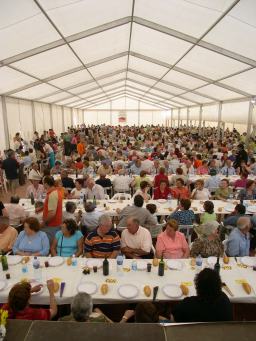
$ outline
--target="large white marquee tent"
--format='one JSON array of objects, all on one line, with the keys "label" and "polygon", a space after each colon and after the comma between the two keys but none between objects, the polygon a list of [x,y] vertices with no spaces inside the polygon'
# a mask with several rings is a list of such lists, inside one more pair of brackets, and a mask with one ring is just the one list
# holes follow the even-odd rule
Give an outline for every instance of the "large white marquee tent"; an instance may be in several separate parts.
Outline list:
[{"label": "large white marquee tent", "polygon": [[235,127],[242,132],[250,133],[256,123],[254,108],[254,97],[256,93],[256,0],[0,0],[0,92],[1,96],[0,113],[0,125],[1,129],[0,150],[8,147],[13,135],[19,130],[25,138],[30,138],[34,130],[42,131],[51,127],[59,134],[69,126],[83,123],[90,124],[118,124],[118,113],[125,110],[128,124],[163,124],[175,126],[185,124]]}]

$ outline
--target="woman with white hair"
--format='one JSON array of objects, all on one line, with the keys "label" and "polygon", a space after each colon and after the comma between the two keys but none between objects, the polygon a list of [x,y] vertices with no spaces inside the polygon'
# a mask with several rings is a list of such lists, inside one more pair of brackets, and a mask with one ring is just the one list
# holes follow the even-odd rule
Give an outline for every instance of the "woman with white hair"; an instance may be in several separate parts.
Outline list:
[{"label": "woman with white hair", "polygon": [[201,228],[202,238],[199,238],[194,241],[190,252],[191,257],[195,257],[199,255],[199,254],[204,258],[206,258],[212,256],[222,256],[224,251],[224,248],[222,243],[220,239],[219,238],[218,231],[219,225],[217,221],[213,221],[206,223],[200,227]]},{"label": "woman with white hair", "polygon": [[243,216],[238,219],[237,223],[237,227],[233,229],[228,238],[227,245],[227,255],[233,257],[238,257],[249,256],[250,246],[250,237],[249,232],[251,228],[251,222],[250,217]]},{"label": "woman with white hair", "polygon": [[62,321],[66,321],[87,322],[108,322],[111,320],[109,320],[101,313],[96,312],[96,309],[93,313],[93,307],[92,298],[89,294],[85,293],[78,293],[73,299],[71,305],[71,314],[60,319]]}]

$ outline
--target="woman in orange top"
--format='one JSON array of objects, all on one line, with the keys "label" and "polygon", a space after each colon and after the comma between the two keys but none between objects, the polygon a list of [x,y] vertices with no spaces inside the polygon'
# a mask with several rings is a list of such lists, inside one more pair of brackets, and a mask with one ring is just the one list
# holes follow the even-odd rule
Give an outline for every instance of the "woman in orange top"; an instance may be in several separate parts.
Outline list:
[{"label": "woman in orange top", "polygon": [[85,146],[83,141],[80,141],[77,145],[77,150],[78,154],[82,157],[84,155],[86,151]]},{"label": "woman in orange top", "polygon": [[194,162],[194,168],[197,168],[202,165],[202,158],[200,154],[198,154],[197,153],[196,158]]},{"label": "woman in orange top", "polygon": [[187,187],[185,186],[184,185],[184,180],[180,178],[179,177],[176,181],[176,186],[171,188],[171,194],[173,198],[178,199],[189,199],[190,197],[190,193]]}]

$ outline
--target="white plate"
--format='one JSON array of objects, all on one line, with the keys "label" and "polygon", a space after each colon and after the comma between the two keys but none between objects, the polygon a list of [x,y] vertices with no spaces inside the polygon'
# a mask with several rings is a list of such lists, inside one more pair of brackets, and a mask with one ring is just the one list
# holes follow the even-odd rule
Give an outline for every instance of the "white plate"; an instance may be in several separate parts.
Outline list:
[{"label": "white plate", "polygon": [[182,270],[182,265],[183,265],[181,261],[170,259],[167,261],[167,265],[169,269],[178,270]]},{"label": "white plate", "polygon": [[256,213],[256,206],[248,206],[247,209],[248,212],[252,213]]},{"label": "white plate", "polygon": [[117,203],[117,200],[108,200],[108,203]]},{"label": "white plate", "polygon": [[243,257],[240,259],[241,263],[247,266],[252,266],[250,267],[256,266],[256,257],[250,257],[247,256]]},{"label": "white plate", "polygon": [[118,290],[119,295],[123,298],[130,299],[134,298],[139,295],[139,291],[138,287],[132,284],[124,284],[119,287]]},{"label": "white plate", "polygon": [[12,256],[8,256],[8,265],[16,265],[20,263],[22,259],[22,256],[18,255],[14,255]]},{"label": "white plate", "polygon": [[207,263],[210,265],[215,265],[217,261],[217,257],[216,256],[212,256],[207,258]]},{"label": "white plate", "polygon": [[105,208],[103,207],[96,207],[95,209],[96,211],[101,212],[105,210]]},{"label": "white plate", "polygon": [[[32,293],[30,294],[33,296],[39,295],[44,291],[44,287],[42,286],[40,290],[40,291]],[[33,280],[29,282],[31,283],[30,284],[32,288],[40,284],[43,284],[41,283]]]},{"label": "white plate", "polygon": [[92,295],[96,293],[98,288],[96,283],[92,282],[83,282],[78,285],[77,290],[80,293],[86,293],[90,295]]},{"label": "white plate", "polygon": [[160,203],[166,203],[168,201],[165,199],[158,199],[157,201]]},{"label": "white plate", "polygon": [[0,280],[0,291],[4,290],[4,289],[6,286],[7,282],[3,280]]},{"label": "white plate", "polygon": [[64,258],[59,256],[55,256],[57,257],[53,257],[49,258],[48,262],[49,264],[49,266],[56,267],[62,265],[64,262]]},{"label": "white plate", "polygon": [[146,270],[147,268],[147,262],[143,261],[138,261],[137,264],[137,270]]},{"label": "white plate", "polygon": [[235,206],[233,205],[228,205],[224,207],[224,210],[228,212],[233,212],[235,208]]},{"label": "white plate", "polygon": [[95,266],[97,266],[97,268],[101,268],[103,265],[103,260],[101,259],[88,259],[86,262],[86,266],[92,269]]},{"label": "white plate", "polygon": [[180,287],[180,286],[173,284],[169,284],[165,285],[162,289],[163,293],[168,297],[173,298],[178,298],[182,296],[182,291]]}]

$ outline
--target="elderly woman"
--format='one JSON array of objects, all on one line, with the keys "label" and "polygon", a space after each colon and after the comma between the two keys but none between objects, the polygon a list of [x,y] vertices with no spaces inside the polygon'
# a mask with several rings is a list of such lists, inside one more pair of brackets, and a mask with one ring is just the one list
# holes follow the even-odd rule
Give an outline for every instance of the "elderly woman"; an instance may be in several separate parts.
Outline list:
[{"label": "elderly woman", "polygon": [[173,198],[177,199],[181,199],[183,198],[188,199],[190,197],[190,193],[189,192],[188,187],[184,186],[185,184],[183,179],[179,178],[176,181],[176,186],[171,188],[171,193],[173,197]]},{"label": "elderly woman", "polygon": [[248,179],[247,181],[248,175],[249,174],[244,172],[240,174],[240,179],[236,180],[234,183],[234,187],[237,188],[246,188],[246,186]]},{"label": "elderly woman", "polygon": [[216,214],[214,212],[214,205],[212,201],[207,201],[209,200],[205,201],[203,207],[205,212],[200,216],[200,223],[203,224],[208,223],[206,222],[216,221],[217,219]]},{"label": "elderly woman", "polygon": [[205,258],[212,256],[222,256],[224,251],[224,248],[222,243],[219,238],[218,231],[219,225],[217,221],[212,221],[200,226],[200,234],[202,237],[197,239],[193,242],[192,247],[190,253],[191,257],[196,257],[200,255]]},{"label": "elderly woman", "polygon": [[71,308],[71,314],[67,316],[60,318],[60,321],[66,321],[87,322],[108,322],[111,321],[107,319],[104,314],[103,314],[93,311],[93,305],[92,298],[89,294],[85,293],[79,293],[72,299]]},{"label": "elderly woman", "polygon": [[154,200],[161,199],[167,199],[169,194],[170,194],[170,190],[168,181],[164,180],[161,180],[159,186],[160,187],[155,188],[154,193]]},{"label": "elderly woman", "polygon": [[184,234],[178,231],[178,224],[176,220],[170,219],[163,228],[163,232],[159,234],[157,238],[156,249],[156,257],[160,258],[162,255],[164,259],[165,258],[174,258],[172,259],[188,258],[189,254],[189,248],[186,240]]},{"label": "elderly woman", "polygon": [[256,199],[256,186],[254,181],[252,180],[248,180],[246,184],[246,188],[241,189],[238,195],[238,199],[243,200],[252,200]]},{"label": "elderly woman", "polygon": [[88,160],[84,160],[83,164],[84,166],[82,172],[83,176],[86,175],[92,175],[94,173],[94,169],[91,165],[90,167],[90,164]]},{"label": "elderly woman", "polygon": [[75,217],[75,212],[77,207],[75,203],[76,202],[71,201],[67,201],[65,205],[66,212],[65,210],[62,215],[63,221],[67,219],[72,219],[76,221],[77,219],[76,215]]},{"label": "elderly woman", "polygon": [[204,188],[204,181],[202,179],[198,179],[195,183],[195,187],[191,194],[191,199],[198,200],[209,200],[210,198],[210,193],[208,189],[206,188]]},{"label": "elderly woman", "polygon": [[148,192],[150,188],[150,186],[148,182],[146,181],[142,181],[140,184],[140,189],[137,190],[134,195],[133,198],[137,195],[141,195],[144,198],[145,202],[146,202],[151,199],[151,197],[149,193]]},{"label": "elderly woman", "polygon": [[160,173],[156,175],[154,179],[154,187],[158,187],[160,186],[160,182],[164,180],[167,182],[168,182],[168,176],[164,173],[166,173],[166,169],[164,167],[160,167],[159,172]]},{"label": "elderly woman", "polygon": [[57,313],[57,306],[54,294],[54,282],[51,280],[47,280],[47,286],[50,297],[49,301],[50,309],[37,308],[33,308],[29,306],[30,299],[33,292],[37,292],[41,290],[42,284],[38,285],[32,288],[29,282],[21,282],[14,285],[11,289],[8,296],[8,303],[3,306],[2,308],[8,311],[8,319],[31,320],[51,320]]},{"label": "elderly woman", "polygon": [[198,176],[199,175],[205,175],[209,173],[208,163],[207,160],[203,160],[202,163],[202,165],[198,167],[196,172]]},{"label": "elderly woman", "polygon": [[52,256],[59,256],[70,257],[74,254],[78,258],[83,252],[83,237],[82,233],[78,229],[76,222],[72,219],[66,219],[63,223],[60,231],[57,232],[51,246],[51,252]]},{"label": "elderly woman", "polygon": [[86,233],[91,232],[98,226],[100,216],[104,213],[95,210],[95,207],[92,202],[87,202],[86,204],[85,202],[84,208],[86,213],[83,214],[81,219],[81,223],[82,229],[84,234],[88,234]]},{"label": "elderly woman", "polygon": [[82,187],[84,182],[83,179],[76,179],[75,182],[75,187],[76,188],[72,189],[71,194],[71,198],[78,199],[80,198],[80,196],[85,194],[85,189]]},{"label": "elderly woman", "polygon": [[13,247],[13,253],[17,255],[28,256],[47,256],[49,253],[49,241],[47,236],[45,232],[40,231],[40,225],[37,219],[33,217],[30,217],[25,220],[24,225],[24,230],[19,234],[17,239]]},{"label": "elderly woman", "polygon": [[176,170],[175,174],[176,172],[176,174],[171,177],[171,179],[170,183],[173,185],[175,184],[177,179],[181,179],[184,181],[184,185],[185,183],[186,185],[188,178],[185,174],[184,176],[183,168],[179,167]]},{"label": "elderly woman", "polygon": [[189,199],[182,199],[181,198],[180,203],[175,210],[170,216],[169,218],[174,219],[178,222],[179,225],[192,225],[195,219],[194,211],[190,210],[191,202]]},{"label": "elderly woman", "polygon": [[44,192],[44,187],[41,183],[40,185],[41,177],[41,176],[31,173],[33,174],[29,175],[29,179],[31,182],[31,183],[27,188],[26,194],[27,198],[31,198],[32,193],[35,199],[35,200],[39,200],[43,197],[45,190]]}]

